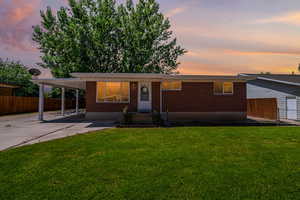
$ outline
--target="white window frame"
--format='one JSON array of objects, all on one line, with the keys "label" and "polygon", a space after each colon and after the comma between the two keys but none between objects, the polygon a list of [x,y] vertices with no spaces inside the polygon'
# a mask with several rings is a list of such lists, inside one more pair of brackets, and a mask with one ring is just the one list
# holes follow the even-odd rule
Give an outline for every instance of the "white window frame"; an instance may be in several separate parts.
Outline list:
[{"label": "white window frame", "polygon": [[[182,89],[182,81],[162,81],[161,86],[162,84],[162,91],[181,91]],[[163,87],[163,83],[166,82],[180,82],[180,88],[178,89],[164,89]]]},{"label": "white window frame", "polygon": [[[101,104],[126,104],[124,103],[129,104],[131,100],[131,98],[130,100],[131,96],[131,92],[130,94],[131,88],[131,82],[125,81],[96,81],[96,103]],[[98,97],[98,82],[106,82],[104,83],[111,82],[115,82],[119,83],[120,82],[125,82],[129,84],[128,91],[128,96],[129,94],[128,101],[121,101],[117,102],[109,101],[99,101],[97,97]]]},{"label": "white window frame", "polygon": [[[218,82],[222,82],[222,93],[215,93],[214,85],[213,88],[214,95],[233,95],[234,93],[234,82],[228,81],[220,81]],[[232,85],[232,92],[230,93],[225,93],[224,88],[224,84],[226,83],[231,83]],[[214,84],[217,82],[219,81],[215,81]]]}]

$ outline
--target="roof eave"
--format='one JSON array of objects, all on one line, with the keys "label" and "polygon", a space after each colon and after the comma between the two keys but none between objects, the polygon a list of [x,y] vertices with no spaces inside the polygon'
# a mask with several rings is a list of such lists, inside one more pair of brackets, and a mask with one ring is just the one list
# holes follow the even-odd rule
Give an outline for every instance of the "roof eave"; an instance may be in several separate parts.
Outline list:
[{"label": "roof eave", "polygon": [[156,81],[173,80],[190,81],[213,81],[222,80],[227,81],[225,80],[236,81],[246,81],[254,79],[252,77],[232,76],[222,76],[200,75],[176,75],[154,74],[145,74],[127,73],[121,74],[123,73],[72,73],[71,75],[82,80],[89,81],[99,81],[104,80],[108,81],[112,80],[127,81],[141,81],[145,80]]},{"label": "roof eave", "polygon": [[56,87],[62,88],[77,89],[86,89],[86,82],[78,78],[55,78],[51,79],[33,79],[32,82],[38,84],[42,84],[51,86]]}]

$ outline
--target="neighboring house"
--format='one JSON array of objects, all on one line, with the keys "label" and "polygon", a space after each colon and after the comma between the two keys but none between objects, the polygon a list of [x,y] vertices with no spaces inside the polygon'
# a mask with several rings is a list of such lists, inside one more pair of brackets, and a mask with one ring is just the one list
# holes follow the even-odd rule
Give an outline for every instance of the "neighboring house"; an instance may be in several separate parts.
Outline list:
[{"label": "neighboring house", "polygon": [[279,115],[280,119],[300,120],[300,75],[272,74],[239,74],[242,76],[255,78],[254,80],[248,81],[247,86],[247,99],[264,98],[276,98],[277,100]]},{"label": "neighboring house", "polygon": [[18,86],[17,85],[3,82],[0,82],[0,96],[14,96],[14,90],[18,88],[20,87]]},{"label": "neighboring house", "polygon": [[174,75],[152,74],[116,73],[72,73],[73,78],[67,79],[44,79],[34,80],[34,82],[45,85],[50,85],[58,87],[64,87],[86,89],[86,118],[91,119],[122,120],[124,107],[128,107],[129,112],[136,113],[159,112],[164,117],[171,121],[184,120],[241,120],[246,119],[247,113],[246,86],[247,77],[229,76],[213,76],[191,75]]}]

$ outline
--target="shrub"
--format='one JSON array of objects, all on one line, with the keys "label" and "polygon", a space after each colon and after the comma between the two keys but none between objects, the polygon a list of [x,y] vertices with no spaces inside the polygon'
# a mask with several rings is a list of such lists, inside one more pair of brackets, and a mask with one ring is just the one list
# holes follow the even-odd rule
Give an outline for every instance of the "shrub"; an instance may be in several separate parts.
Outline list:
[{"label": "shrub", "polygon": [[162,122],[162,118],[160,113],[155,110],[152,112],[152,119],[153,123],[157,124],[161,124]]},{"label": "shrub", "polygon": [[124,106],[123,113],[123,121],[125,124],[129,124],[132,123],[132,115],[130,112],[129,114],[128,107],[127,105],[125,108]]}]

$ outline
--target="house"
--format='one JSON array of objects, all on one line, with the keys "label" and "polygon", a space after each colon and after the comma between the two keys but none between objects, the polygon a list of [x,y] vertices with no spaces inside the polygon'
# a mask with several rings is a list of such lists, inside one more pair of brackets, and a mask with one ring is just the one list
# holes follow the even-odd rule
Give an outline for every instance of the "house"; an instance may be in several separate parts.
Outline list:
[{"label": "house", "polygon": [[14,96],[14,93],[15,89],[19,88],[20,87],[16,85],[11,83],[4,82],[0,82],[0,96]]},{"label": "house", "polygon": [[255,78],[247,82],[247,98],[249,99],[272,98],[276,98],[277,100],[278,113],[280,118],[281,119],[300,120],[300,75],[286,74],[239,74],[242,76]]},{"label": "house", "polygon": [[[249,78],[241,76],[216,76],[194,75],[175,75],[153,74],[125,73],[72,73],[73,78],[65,79],[39,79],[33,81],[40,84],[40,92],[43,93],[43,85],[48,85],[65,88],[82,89],[86,90],[86,118],[91,119],[114,120],[121,120],[123,116],[123,111],[125,107],[132,113],[145,113],[156,112],[161,113],[162,117],[170,121],[199,120],[242,120],[246,118],[247,114],[246,82]],[[41,95],[39,101],[44,101]]]}]

